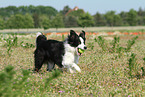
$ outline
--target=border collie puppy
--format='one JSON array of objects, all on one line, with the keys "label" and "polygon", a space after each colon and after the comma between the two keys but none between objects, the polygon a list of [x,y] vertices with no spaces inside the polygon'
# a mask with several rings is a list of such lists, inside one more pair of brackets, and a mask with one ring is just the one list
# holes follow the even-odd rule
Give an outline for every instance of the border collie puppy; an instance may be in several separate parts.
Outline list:
[{"label": "border collie puppy", "polygon": [[35,67],[35,69],[34,70],[38,72],[40,68],[41,68],[44,63],[48,64],[47,67],[47,71],[51,71],[55,66],[55,64],[61,68],[67,68],[67,70],[71,73],[77,72],[75,71],[81,72],[81,70],[77,64],[80,56],[82,55],[79,51],[78,49],[86,50],[87,48],[85,44],[85,39],[86,41],[85,35],[85,31],[82,31],[78,36],[75,31],[71,30],[70,31],[70,35],[68,35],[68,38],[64,41],[51,40],[47,40],[47,39],[43,34],[39,32],[37,33],[36,44],[36,49],[34,53]]}]

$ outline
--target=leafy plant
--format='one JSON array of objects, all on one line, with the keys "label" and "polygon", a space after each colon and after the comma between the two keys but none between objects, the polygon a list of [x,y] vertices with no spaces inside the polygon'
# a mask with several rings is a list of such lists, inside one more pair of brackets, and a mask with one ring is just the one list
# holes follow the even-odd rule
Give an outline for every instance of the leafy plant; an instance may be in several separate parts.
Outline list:
[{"label": "leafy plant", "polygon": [[[26,70],[22,70],[22,75],[15,76],[16,72],[15,70],[14,72],[14,67],[10,65],[9,65],[6,67],[5,68],[3,72],[0,72],[0,96],[3,97],[18,97],[16,96],[20,97],[18,96],[22,97],[25,93],[26,95],[26,91],[28,92],[30,88],[34,85],[33,84],[28,78],[30,77],[30,71]],[[55,70],[52,72],[52,76],[46,79],[45,82],[45,86],[43,86],[39,88],[41,90],[39,91],[43,93],[46,88],[47,88],[47,90],[50,88],[48,84],[54,79],[58,77],[59,75],[60,77],[61,72],[59,70]]]},{"label": "leafy plant", "polygon": [[105,43],[105,39],[100,36],[99,36],[97,40],[95,37],[95,42],[97,42],[100,47],[101,47],[103,51],[107,51],[107,44]]},{"label": "leafy plant", "polygon": [[145,65],[145,58],[143,58],[144,61],[144,67],[142,67],[141,66],[142,72],[142,76],[145,76],[145,68],[144,70]]},{"label": "leafy plant", "polygon": [[22,76],[17,76],[15,79],[14,75],[17,73],[14,71],[14,67],[10,65],[6,66],[8,67],[5,67],[4,71],[0,73],[0,96],[3,97],[1,96],[5,97],[9,97],[12,96],[10,97],[22,96],[27,88],[22,88],[24,87],[28,84],[26,80],[28,79],[29,75],[29,71],[25,70],[22,71]]},{"label": "leafy plant", "polygon": [[87,45],[89,49],[90,47],[92,51],[94,48],[94,42],[89,42]]},{"label": "leafy plant", "polygon": [[120,37],[114,37],[114,39],[112,45],[111,52],[118,52],[116,51],[120,52],[121,48],[119,46]]},{"label": "leafy plant", "polygon": [[62,40],[64,40],[65,39],[63,33],[62,36]]},{"label": "leafy plant", "polygon": [[3,45],[7,47],[7,53],[10,57],[11,54],[10,54],[12,51],[12,47],[17,47],[18,45],[18,39],[17,34],[13,34],[15,35],[9,35],[9,37],[7,38],[2,39],[5,41],[5,45]]},{"label": "leafy plant", "polygon": [[100,36],[99,36],[97,40],[95,37],[94,41],[95,39],[95,43],[96,41],[100,47],[101,47],[103,51],[108,51],[112,53],[118,53],[118,57],[120,58],[122,54],[122,52],[125,52],[123,51],[128,52],[129,52],[131,48],[135,43],[136,39],[137,41],[138,36],[134,37],[133,39],[128,41],[127,43],[127,47],[125,48],[121,46],[120,47],[119,41],[120,43],[120,37],[116,37],[115,35],[113,42],[112,40],[112,43],[110,43],[111,46],[110,47],[106,44],[108,43],[104,41],[106,40]]},{"label": "leafy plant", "polygon": [[133,52],[131,55],[131,58],[127,61],[129,61],[128,65],[129,63],[128,69],[129,67],[129,72],[128,72],[131,78],[132,76],[133,78],[133,73],[135,69],[136,71],[136,64],[137,66],[136,61],[135,55],[136,56]]},{"label": "leafy plant", "polygon": [[142,75],[139,73],[140,69],[139,68],[139,64],[137,64],[136,59],[136,54],[132,53],[131,56],[131,58],[127,61],[129,61],[128,65],[129,63],[128,69],[129,67],[129,72],[128,73],[131,78],[136,77],[138,79],[142,78],[144,75],[144,70],[142,66],[141,68],[143,72]]},{"label": "leafy plant", "polygon": [[127,48],[125,48],[125,51],[128,52],[135,43],[135,40],[137,40],[138,36],[134,37],[131,41],[130,39],[127,43]]},{"label": "leafy plant", "polygon": [[23,40],[20,44],[21,47],[26,48],[32,48],[36,46],[30,43],[24,43]]}]

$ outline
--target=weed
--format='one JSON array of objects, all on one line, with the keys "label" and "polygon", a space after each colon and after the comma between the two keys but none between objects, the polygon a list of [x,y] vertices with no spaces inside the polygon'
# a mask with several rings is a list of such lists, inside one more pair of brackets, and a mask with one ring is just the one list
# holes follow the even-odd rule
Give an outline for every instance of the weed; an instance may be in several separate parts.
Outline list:
[{"label": "weed", "polygon": [[109,51],[111,53],[118,53],[118,56],[116,56],[120,58],[122,56],[122,52],[129,52],[131,48],[135,43],[136,39],[137,41],[138,36],[134,37],[133,38],[132,40],[128,40],[127,45],[127,47],[125,48],[121,46],[120,47],[119,41],[120,43],[120,37],[116,37],[115,35],[113,42],[112,40],[112,43],[109,44],[112,46],[109,47],[107,43],[106,41],[105,43],[105,41],[100,35],[97,40],[95,37],[94,41],[95,39],[95,43],[96,41],[100,47],[101,47],[103,51]]},{"label": "weed", "polygon": [[87,45],[89,49],[90,47],[92,51],[94,48],[94,42],[89,42]]},{"label": "weed", "polygon": [[62,40],[64,40],[65,39],[63,33],[62,36]]},{"label": "weed", "polygon": [[127,61],[129,61],[128,65],[129,63],[129,67],[127,68],[129,68],[129,72],[128,72],[130,77],[133,77],[133,72],[137,72],[136,67],[137,66],[136,61],[136,57],[135,59],[136,54],[132,53],[131,56],[131,58]]},{"label": "weed", "polygon": [[121,48],[119,46],[120,37],[114,37],[114,39],[112,45],[111,51],[112,53],[115,52],[120,52],[121,50]]},{"label": "weed", "polygon": [[143,74],[142,72],[142,76],[139,72],[140,71],[139,67],[139,63],[138,65],[136,61],[137,60],[136,58],[136,54],[132,53],[131,56],[131,58],[127,61],[129,61],[128,65],[129,63],[128,69],[129,67],[129,72],[128,73],[131,78],[137,77],[135,78],[139,79],[142,78],[144,75],[144,71],[143,67],[141,67]]},{"label": "weed", "polygon": [[96,41],[100,47],[101,47],[103,51],[107,51],[108,50],[107,47],[107,42],[106,44],[105,39],[100,36],[99,36],[97,40],[95,37],[94,41],[95,39],[95,43]]},{"label": "weed", "polygon": [[130,50],[133,45],[134,43],[135,45],[135,40],[137,40],[138,36],[134,37],[132,40],[128,40],[127,44],[127,48],[125,48],[125,51],[128,52]]},{"label": "weed", "polygon": [[30,43],[24,43],[24,42],[23,40],[20,44],[21,47],[26,48],[34,48],[36,46]]},{"label": "weed", "polygon": [[[3,97],[14,97],[26,95],[25,93],[29,91],[33,85],[31,81],[27,79],[30,77],[30,71],[26,70],[22,70],[22,75],[17,75],[19,76],[15,77],[16,71],[14,71],[14,67],[10,65],[8,65],[3,72],[0,73],[0,96]],[[42,94],[46,89],[47,87],[47,90],[50,89],[49,84],[51,81],[61,75],[59,74],[62,73],[58,70],[55,70],[52,72],[52,76],[46,79],[45,83],[45,87],[40,87],[39,89],[41,90],[39,90]]]},{"label": "weed", "polygon": [[145,76],[145,68],[144,70],[145,64],[145,58],[143,58],[144,62],[144,67],[141,67],[142,72],[142,76]]},{"label": "weed", "polygon": [[[5,68],[4,72],[1,72],[0,75],[0,91],[1,89],[0,94],[0,96],[8,97],[12,97],[16,96],[15,97],[19,95],[20,97],[23,93],[23,88],[24,90],[23,86],[24,88],[26,84],[27,85],[26,81],[29,75],[29,72],[27,70],[23,70],[22,74],[24,75],[20,76],[19,76],[15,78],[14,75],[17,73],[14,71],[14,67],[10,65],[9,65],[6,67]],[[25,89],[27,89],[26,87]]]},{"label": "weed", "polygon": [[2,39],[5,41],[5,45],[3,45],[7,47],[7,53],[10,57],[12,51],[12,47],[17,47],[18,45],[18,39],[17,34],[12,34],[14,35],[9,35],[9,37],[7,38]]}]

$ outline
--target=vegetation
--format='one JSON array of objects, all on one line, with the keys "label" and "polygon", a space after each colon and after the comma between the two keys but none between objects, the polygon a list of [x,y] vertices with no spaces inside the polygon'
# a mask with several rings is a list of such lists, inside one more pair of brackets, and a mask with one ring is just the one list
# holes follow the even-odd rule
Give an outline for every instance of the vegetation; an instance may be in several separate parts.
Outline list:
[{"label": "vegetation", "polygon": [[[55,71],[49,72],[46,71],[46,65],[43,65],[39,73],[33,73],[34,64],[34,60],[33,56],[36,34],[30,34],[23,35],[15,34],[13,35],[9,34],[0,34],[0,70],[1,68],[0,75],[0,97],[10,97],[8,96],[16,97],[22,96],[31,97],[42,97],[55,96],[62,97],[60,96],[66,97],[70,96],[79,97],[87,97],[85,96],[92,97],[90,96],[101,97],[145,97],[145,67],[145,45],[144,35],[138,35],[138,38],[131,36],[127,35],[113,36],[102,36],[98,37],[97,35],[87,35],[86,37],[87,39],[86,44],[88,48],[83,54],[79,61],[79,65],[82,71],[81,73],[69,74],[64,70],[62,74],[59,70],[57,66]],[[61,40],[68,36],[66,35],[57,35],[53,34],[46,36],[50,39],[54,39]],[[10,55],[7,52],[7,47],[9,43],[4,41],[5,39],[13,41],[17,36],[17,41],[12,44]],[[128,48],[128,50],[124,49],[120,51],[121,55],[120,57],[117,49],[121,47],[124,48]],[[106,44],[106,48],[109,48],[110,51],[106,50],[103,46],[103,44]],[[112,38],[112,40],[107,39],[107,37]],[[30,45],[22,47],[26,44]],[[34,46],[30,46],[31,43]]]},{"label": "vegetation", "polygon": [[75,10],[68,7],[70,6],[65,6],[62,11],[58,11],[54,8],[49,6],[35,6],[29,5],[31,6],[18,6],[20,7],[13,6],[9,6],[4,8],[0,8],[0,29],[10,29],[17,28],[15,29],[26,28],[42,28],[47,29],[51,28],[70,27],[87,27],[106,26],[136,26],[145,25],[145,10],[144,10],[141,8],[137,11],[133,9],[130,9],[129,12],[123,12],[117,13],[114,11],[109,11],[104,14],[100,14],[98,11],[95,15],[92,15],[82,9],[79,9]]}]

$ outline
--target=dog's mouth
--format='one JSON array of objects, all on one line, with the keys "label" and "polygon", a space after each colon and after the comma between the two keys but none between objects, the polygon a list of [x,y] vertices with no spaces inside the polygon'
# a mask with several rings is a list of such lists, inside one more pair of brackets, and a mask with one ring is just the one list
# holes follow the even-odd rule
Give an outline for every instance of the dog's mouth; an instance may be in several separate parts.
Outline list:
[{"label": "dog's mouth", "polygon": [[85,51],[83,49],[77,48],[77,54],[80,56],[82,56],[82,53]]}]

